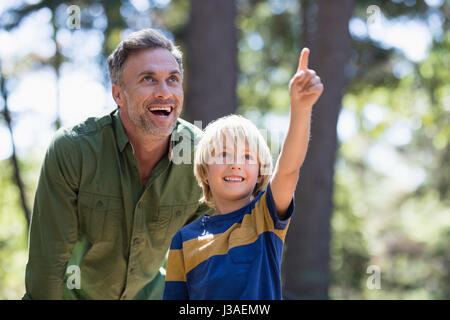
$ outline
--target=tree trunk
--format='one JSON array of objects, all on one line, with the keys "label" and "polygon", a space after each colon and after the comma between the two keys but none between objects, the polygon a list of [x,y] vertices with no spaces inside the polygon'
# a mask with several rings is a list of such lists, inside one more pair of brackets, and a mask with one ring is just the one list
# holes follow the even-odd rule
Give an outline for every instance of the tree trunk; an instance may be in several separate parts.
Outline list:
[{"label": "tree trunk", "polygon": [[337,135],[336,130],[338,117],[341,107],[341,101],[346,80],[345,71],[350,56],[351,44],[348,28],[348,24],[352,14],[354,4],[354,0],[319,0],[314,5],[318,5],[316,19],[311,20],[316,26],[308,25],[308,30],[313,36],[307,41],[311,49],[310,68],[315,70],[321,78],[325,88],[322,96],[314,107],[313,111],[310,143],[306,159],[301,170],[298,186],[295,195],[296,212],[286,238],[286,248],[283,275],[285,299],[328,299],[328,289],[330,281],[329,263],[330,235],[330,221],[333,209],[332,197],[334,168],[337,146]]},{"label": "tree trunk", "polygon": [[6,91],[5,80],[4,76],[0,71],[0,90],[2,97],[4,101],[4,106],[2,112],[1,112],[5,121],[10,134],[11,141],[12,147],[12,153],[10,159],[11,163],[13,167],[13,180],[17,187],[19,192],[21,206],[23,210],[24,215],[27,222],[27,227],[29,227],[31,215],[27,202],[25,188],[22,178],[16,151],[13,133],[12,120],[9,111],[7,102],[8,96]]},{"label": "tree trunk", "polygon": [[186,73],[186,107],[187,119],[191,121],[202,121],[203,128],[211,121],[228,114],[235,113],[237,106],[236,90],[237,76],[237,33],[235,25],[237,10],[235,0],[191,0],[191,12],[187,38]]},{"label": "tree trunk", "polygon": [[60,45],[57,40],[57,36],[58,28],[56,22],[56,10],[52,8],[52,19],[51,21],[53,30],[53,34],[52,39],[55,44],[55,54],[52,59],[51,63],[55,71],[56,79],[56,108],[55,112],[56,114],[54,124],[56,131],[61,127],[60,108],[60,87],[61,69],[61,65],[63,62],[63,55],[61,54]]}]

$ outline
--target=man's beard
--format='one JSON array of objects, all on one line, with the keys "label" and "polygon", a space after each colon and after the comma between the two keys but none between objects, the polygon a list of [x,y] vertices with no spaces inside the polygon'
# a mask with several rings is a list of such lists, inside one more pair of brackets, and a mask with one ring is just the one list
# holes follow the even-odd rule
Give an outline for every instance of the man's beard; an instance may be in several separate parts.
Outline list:
[{"label": "man's beard", "polygon": [[[156,137],[161,137],[161,138],[169,136],[172,132],[176,125],[176,122],[180,113],[180,111],[177,103],[172,100],[163,102],[154,100],[147,104],[146,104],[144,108],[134,108],[134,110],[139,110],[143,111],[142,113],[132,112],[131,113],[129,109],[129,117],[134,126],[142,131],[147,134]],[[151,104],[170,104],[174,106],[174,108],[171,115],[174,119],[166,126],[162,127],[152,121],[151,116],[147,113],[151,113],[148,109]]]}]

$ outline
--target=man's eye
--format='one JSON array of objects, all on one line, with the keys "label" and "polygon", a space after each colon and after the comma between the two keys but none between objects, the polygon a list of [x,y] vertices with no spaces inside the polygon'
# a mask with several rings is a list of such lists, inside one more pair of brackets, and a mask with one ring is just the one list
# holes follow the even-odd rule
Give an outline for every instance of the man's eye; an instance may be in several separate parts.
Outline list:
[{"label": "man's eye", "polygon": [[143,79],[143,81],[150,82],[154,81],[153,80],[153,78],[149,76],[145,76]]},{"label": "man's eye", "polygon": [[178,77],[174,76],[171,76],[169,79],[169,81],[174,82],[178,82],[179,81]]},{"label": "man's eye", "polygon": [[252,160],[253,159],[252,155],[248,154],[246,156],[245,154],[245,159],[248,160]]}]

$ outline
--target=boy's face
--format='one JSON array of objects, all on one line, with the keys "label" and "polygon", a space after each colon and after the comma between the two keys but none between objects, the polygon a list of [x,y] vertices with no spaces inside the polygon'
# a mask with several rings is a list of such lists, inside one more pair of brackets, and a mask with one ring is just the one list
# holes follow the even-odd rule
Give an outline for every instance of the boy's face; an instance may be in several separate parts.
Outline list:
[{"label": "boy's face", "polygon": [[235,146],[231,148],[224,147],[213,152],[211,160],[207,166],[207,178],[213,197],[215,201],[242,201],[243,205],[247,204],[259,179],[259,164],[256,152],[248,148],[248,144],[245,144],[245,148],[238,148]]}]

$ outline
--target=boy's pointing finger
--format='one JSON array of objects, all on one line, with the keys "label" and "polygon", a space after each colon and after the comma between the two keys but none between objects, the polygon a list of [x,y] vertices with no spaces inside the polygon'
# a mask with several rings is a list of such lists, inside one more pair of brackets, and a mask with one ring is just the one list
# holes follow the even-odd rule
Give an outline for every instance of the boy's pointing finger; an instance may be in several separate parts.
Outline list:
[{"label": "boy's pointing finger", "polygon": [[301,52],[301,53],[299,61],[298,71],[305,71],[308,69],[309,57],[310,52],[309,48],[303,48],[303,49]]}]

